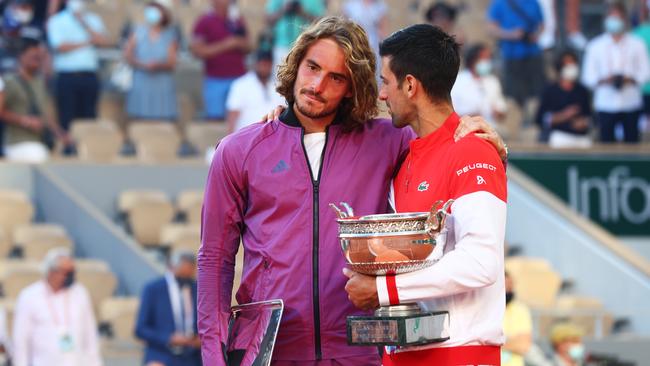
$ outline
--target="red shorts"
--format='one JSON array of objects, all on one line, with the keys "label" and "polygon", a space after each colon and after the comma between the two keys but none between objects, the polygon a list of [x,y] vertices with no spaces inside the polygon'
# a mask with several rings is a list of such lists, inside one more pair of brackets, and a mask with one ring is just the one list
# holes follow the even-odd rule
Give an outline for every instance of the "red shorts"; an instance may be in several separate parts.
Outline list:
[{"label": "red shorts", "polygon": [[408,366],[429,365],[444,366],[491,365],[498,366],[501,364],[500,359],[500,346],[462,346],[460,347],[444,347],[427,349],[418,351],[397,353],[392,355],[384,354],[383,359],[383,366]]}]

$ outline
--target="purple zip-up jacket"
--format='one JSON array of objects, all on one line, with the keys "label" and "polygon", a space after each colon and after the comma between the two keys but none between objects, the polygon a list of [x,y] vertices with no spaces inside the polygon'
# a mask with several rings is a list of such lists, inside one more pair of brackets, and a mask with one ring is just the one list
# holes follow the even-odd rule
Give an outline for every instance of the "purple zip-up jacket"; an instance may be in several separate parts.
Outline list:
[{"label": "purple zip-up jacket", "polygon": [[274,351],[273,360],[300,360],[340,359],[365,355],[378,361],[376,347],[351,347],[346,344],[346,316],[363,314],[348,299],[344,288],[347,278],[341,273],[346,264],[337,236],[337,224],[329,203],[348,202],[360,215],[386,212],[390,181],[396,173],[414,135],[410,128],[395,129],[387,119],[368,121],[360,132],[343,133],[341,124],[335,122],[328,129],[319,175],[312,176],[303,144],[304,131],[289,107],[278,121],[250,126],[224,139],[217,147],[206,185],[202,219],[202,243],[198,256],[198,328],[202,343],[203,364],[209,366],[224,365],[222,345],[226,341],[235,259],[241,237],[244,248],[244,265],[242,279],[236,297],[239,304],[281,298],[285,306]]}]

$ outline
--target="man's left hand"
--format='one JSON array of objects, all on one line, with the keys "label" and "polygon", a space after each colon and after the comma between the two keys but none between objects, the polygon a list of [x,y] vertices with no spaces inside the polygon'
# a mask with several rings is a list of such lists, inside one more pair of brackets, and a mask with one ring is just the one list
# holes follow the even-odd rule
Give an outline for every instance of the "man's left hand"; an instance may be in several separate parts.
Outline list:
[{"label": "man's left hand", "polygon": [[343,274],[349,279],[345,287],[349,300],[358,308],[364,310],[371,310],[379,307],[379,302],[376,284],[376,278],[358,273],[344,267]]}]

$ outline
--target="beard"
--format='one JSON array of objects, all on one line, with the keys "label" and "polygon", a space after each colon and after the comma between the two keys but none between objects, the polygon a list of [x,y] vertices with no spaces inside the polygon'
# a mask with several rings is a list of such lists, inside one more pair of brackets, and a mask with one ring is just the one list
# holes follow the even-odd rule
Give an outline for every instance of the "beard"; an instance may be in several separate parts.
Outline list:
[{"label": "beard", "polygon": [[[309,118],[316,119],[327,117],[332,115],[336,113],[338,109],[338,105],[322,110],[317,112],[312,110],[306,103],[304,105],[301,101],[300,98],[296,98],[295,104],[299,112],[305,116]],[[317,99],[323,103],[326,103],[326,100],[321,97],[320,95],[316,94],[309,90],[305,89],[301,89],[299,94],[306,94],[311,96]]]}]

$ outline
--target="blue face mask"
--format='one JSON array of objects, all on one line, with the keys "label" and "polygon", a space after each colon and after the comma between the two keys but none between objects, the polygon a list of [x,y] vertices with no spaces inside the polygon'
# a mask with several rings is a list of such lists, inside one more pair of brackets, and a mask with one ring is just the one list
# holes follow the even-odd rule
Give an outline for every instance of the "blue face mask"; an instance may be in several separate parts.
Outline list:
[{"label": "blue face mask", "polygon": [[604,27],[606,31],[607,32],[611,34],[619,34],[623,32],[625,28],[625,24],[623,20],[619,17],[610,15],[606,17],[604,23]]},{"label": "blue face mask", "polygon": [[572,360],[576,361],[578,362],[583,360],[584,359],[585,351],[584,346],[581,344],[574,344],[569,348],[568,353]]},{"label": "blue face mask", "polygon": [[162,19],[162,14],[161,12],[158,8],[151,6],[144,8],[144,18],[146,22],[150,25],[156,25],[160,23]]}]

